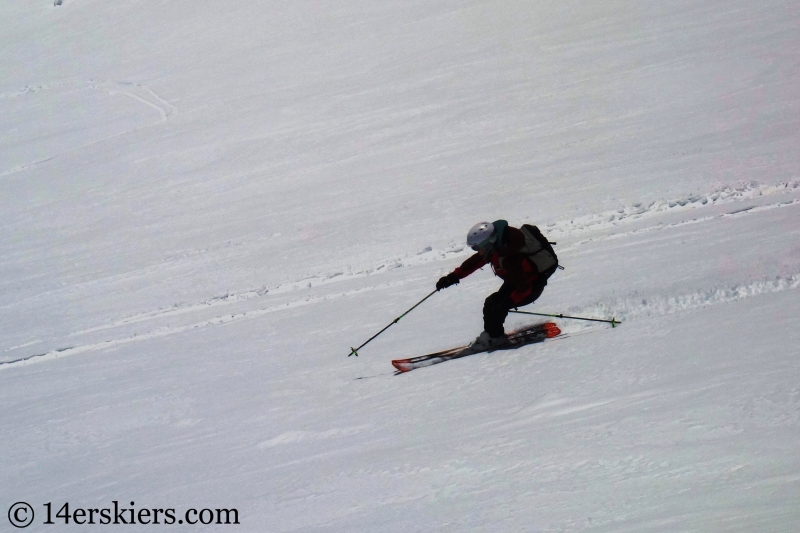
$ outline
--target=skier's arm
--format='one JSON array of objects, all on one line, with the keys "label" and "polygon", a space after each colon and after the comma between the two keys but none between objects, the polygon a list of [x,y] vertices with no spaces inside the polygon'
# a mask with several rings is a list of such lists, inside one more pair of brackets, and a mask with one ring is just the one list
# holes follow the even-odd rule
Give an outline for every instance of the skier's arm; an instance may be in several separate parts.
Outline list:
[{"label": "skier's arm", "polygon": [[472,274],[476,270],[486,265],[487,261],[480,253],[476,253],[463,262],[460,266],[456,268],[453,272],[460,280]]},{"label": "skier's arm", "polygon": [[459,283],[459,281],[487,263],[480,254],[474,254],[452,272],[449,274],[439,279],[436,285],[438,291]]}]

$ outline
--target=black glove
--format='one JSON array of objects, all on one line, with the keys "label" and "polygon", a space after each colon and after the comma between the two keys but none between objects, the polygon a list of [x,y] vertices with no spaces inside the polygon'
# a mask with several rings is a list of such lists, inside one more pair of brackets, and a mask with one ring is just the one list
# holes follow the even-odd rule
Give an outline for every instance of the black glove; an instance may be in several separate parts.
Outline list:
[{"label": "black glove", "polygon": [[451,273],[445,276],[444,276],[437,281],[436,285],[436,289],[439,290],[446,288],[459,283],[460,279],[455,273]]}]

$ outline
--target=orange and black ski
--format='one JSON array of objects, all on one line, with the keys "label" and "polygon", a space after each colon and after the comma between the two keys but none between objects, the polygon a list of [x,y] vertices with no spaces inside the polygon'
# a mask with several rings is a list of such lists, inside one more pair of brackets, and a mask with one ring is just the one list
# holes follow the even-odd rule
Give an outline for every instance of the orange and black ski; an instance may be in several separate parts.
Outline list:
[{"label": "orange and black ski", "polygon": [[513,349],[526,345],[544,341],[545,339],[555,337],[561,334],[561,331],[553,321],[526,327],[508,334],[508,343],[490,350],[475,349],[468,346],[463,346],[412,358],[394,360],[390,362],[401,373],[451,360],[483,352]]}]

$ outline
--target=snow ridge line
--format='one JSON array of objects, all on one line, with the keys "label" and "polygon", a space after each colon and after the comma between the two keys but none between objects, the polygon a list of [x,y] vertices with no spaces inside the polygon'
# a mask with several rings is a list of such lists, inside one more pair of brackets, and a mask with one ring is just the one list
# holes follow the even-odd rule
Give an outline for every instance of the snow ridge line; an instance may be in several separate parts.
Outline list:
[{"label": "snow ridge line", "polygon": [[229,315],[223,315],[192,324],[181,326],[164,327],[142,334],[135,334],[120,338],[78,346],[72,346],[60,348],[10,361],[0,362],[0,371],[16,367],[48,361],[82,353],[101,350],[159,337],[163,337],[195,329],[212,326],[228,324],[235,321],[258,318],[264,315],[304,306],[351,296],[365,292],[390,288],[417,281],[416,279],[411,279],[356,289],[338,294],[315,297],[308,297],[283,304]]},{"label": "snow ridge line", "polygon": [[601,303],[591,306],[579,308],[570,308],[570,313],[583,313],[595,316],[606,316],[613,317],[624,322],[631,321],[644,317],[661,316],[728,303],[766,294],[771,294],[800,288],[800,273],[785,277],[778,277],[773,279],[753,281],[747,284],[736,285],[729,287],[716,287],[673,296],[647,296],[638,294],[634,292],[633,296],[609,304]]},{"label": "snow ridge line", "polygon": [[[149,320],[192,313],[209,307],[228,305],[266,296],[278,295],[384,273],[401,268],[465,257],[473,253],[464,244],[452,243],[443,250],[435,250],[429,245],[415,254],[386,261],[378,266],[365,269],[345,268],[327,274],[309,276],[295,281],[285,282],[273,287],[264,286],[239,293],[231,292],[213,297],[199,303],[162,308],[124,318],[111,323],[70,333],[71,336],[105,330]],[[545,233],[551,238],[558,234],[560,239],[586,232],[632,222],[648,216],[673,211],[686,211],[714,205],[744,201],[750,199],[781,194],[800,193],[800,180],[764,186],[752,183],[740,188],[724,187],[708,195],[692,196],[670,202],[662,201],[651,203],[652,208],[642,208],[640,204],[617,210],[545,226]],[[792,199],[759,206],[751,206],[728,213],[696,218],[664,225],[659,224],[626,232],[621,232],[585,239],[558,249],[564,251],[596,241],[618,239],[632,235],[704,222],[731,216],[740,216],[793,205],[800,203],[800,199]],[[595,221],[586,224],[575,222],[590,218]]]}]

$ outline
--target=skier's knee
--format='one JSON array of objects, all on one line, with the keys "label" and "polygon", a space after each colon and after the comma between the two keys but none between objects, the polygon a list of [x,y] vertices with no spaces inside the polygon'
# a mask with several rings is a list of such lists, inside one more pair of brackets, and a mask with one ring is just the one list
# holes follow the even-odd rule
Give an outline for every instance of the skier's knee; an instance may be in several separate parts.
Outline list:
[{"label": "skier's knee", "polygon": [[484,304],[484,309],[493,311],[502,309],[505,298],[499,293],[494,293],[487,297]]}]

